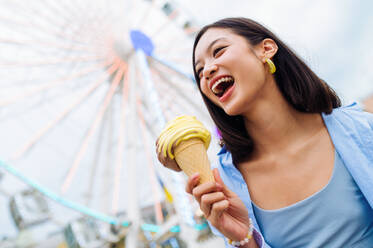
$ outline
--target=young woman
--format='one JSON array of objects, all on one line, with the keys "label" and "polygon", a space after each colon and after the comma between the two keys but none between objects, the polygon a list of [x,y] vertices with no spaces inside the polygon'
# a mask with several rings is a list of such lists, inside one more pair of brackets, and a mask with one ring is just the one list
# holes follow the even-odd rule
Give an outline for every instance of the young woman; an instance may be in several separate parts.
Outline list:
[{"label": "young woman", "polygon": [[[333,90],[322,80],[288,47],[271,32],[256,22],[243,18],[227,18],[204,27],[196,37],[193,53],[193,64],[195,77],[207,107],[222,136],[223,147],[219,154],[219,164],[215,165],[214,174],[216,182],[198,185],[199,174],[195,174],[188,179],[186,191],[194,196],[216,233],[224,236],[228,247],[373,247],[373,115],[363,112],[355,105],[341,107],[340,100]],[[179,171],[177,163],[158,154],[159,159],[166,167]]]}]

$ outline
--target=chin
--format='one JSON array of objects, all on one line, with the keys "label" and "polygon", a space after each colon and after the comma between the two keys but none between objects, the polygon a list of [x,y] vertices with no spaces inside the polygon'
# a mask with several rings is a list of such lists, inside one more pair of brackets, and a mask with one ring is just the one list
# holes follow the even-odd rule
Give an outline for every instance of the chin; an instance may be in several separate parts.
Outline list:
[{"label": "chin", "polygon": [[243,111],[239,111],[239,108],[232,106],[227,106],[223,108],[225,113],[230,116],[236,116],[241,114],[242,112]]}]

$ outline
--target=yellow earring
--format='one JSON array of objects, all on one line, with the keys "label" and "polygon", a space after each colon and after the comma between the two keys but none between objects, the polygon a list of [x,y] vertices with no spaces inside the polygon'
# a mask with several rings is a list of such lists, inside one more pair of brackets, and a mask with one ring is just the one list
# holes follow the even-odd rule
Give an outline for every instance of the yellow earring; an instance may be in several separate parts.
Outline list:
[{"label": "yellow earring", "polygon": [[273,74],[276,72],[276,67],[272,61],[272,60],[268,58],[267,57],[265,61],[267,62],[267,65],[268,63],[270,73]]}]

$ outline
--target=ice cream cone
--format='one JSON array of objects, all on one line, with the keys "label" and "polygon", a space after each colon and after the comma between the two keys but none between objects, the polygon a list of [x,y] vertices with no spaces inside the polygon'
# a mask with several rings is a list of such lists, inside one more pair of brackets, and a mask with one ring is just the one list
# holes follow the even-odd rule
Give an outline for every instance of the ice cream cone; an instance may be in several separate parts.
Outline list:
[{"label": "ice cream cone", "polygon": [[193,138],[188,140],[183,141],[174,148],[175,159],[177,163],[187,176],[190,176],[196,172],[200,173],[200,179],[199,183],[202,184],[202,183],[214,181],[213,173],[212,173],[207,155],[206,147],[201,139],[197,138]]}]

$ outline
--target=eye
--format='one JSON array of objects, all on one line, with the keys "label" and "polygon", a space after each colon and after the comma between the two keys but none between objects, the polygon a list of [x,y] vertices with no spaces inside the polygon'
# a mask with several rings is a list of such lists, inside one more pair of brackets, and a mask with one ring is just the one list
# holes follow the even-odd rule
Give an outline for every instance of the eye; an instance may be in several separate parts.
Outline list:
[{"label": "eye", "polygon": [[227,47],[225,46],[221,46],[223,47],[219,47],[213,50],[213,55],[214,57],[221,51],[225,48]]},{"label": "eye", "polygon": [[197,74],[200,79],[201,77],[201,75],[203,68],[202,66],[201,68],[197,70]]}]

